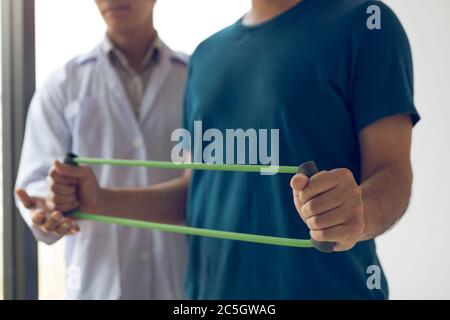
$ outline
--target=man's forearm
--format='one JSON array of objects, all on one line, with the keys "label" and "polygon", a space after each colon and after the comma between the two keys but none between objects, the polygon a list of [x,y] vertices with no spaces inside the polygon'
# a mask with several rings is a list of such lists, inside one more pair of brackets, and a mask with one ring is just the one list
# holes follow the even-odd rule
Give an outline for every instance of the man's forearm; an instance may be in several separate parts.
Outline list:
[{"label": "man's forearm", "polygon": [[364,207],[365,229],[364,236],[364,240],[371,239],[382,234],[395,224],[402,216],[406,210],[408,206],[411,193],[412,177],[412,173],[410,169],[406,169],[402,166],[391,164],[382,167],[364,181],[361,185]]},{"label": "man's forearm", "polygon": [[129,218],[132,219],[166,223],[181,224],[185,222],[185,216],[189,179],[189,175],[187,175],[165,182],[160,183],[146,188],[132,188],[110,189],[108,188],[102,189],[102,207],[99,213],[104,215]]}]

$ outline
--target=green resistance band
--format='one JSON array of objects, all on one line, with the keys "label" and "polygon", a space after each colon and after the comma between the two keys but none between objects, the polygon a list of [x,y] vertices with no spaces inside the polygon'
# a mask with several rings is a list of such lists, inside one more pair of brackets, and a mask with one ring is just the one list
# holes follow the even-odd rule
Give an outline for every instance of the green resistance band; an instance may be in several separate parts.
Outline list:
[{"label": "green resistance band", "polygon": [[216,171],[250,172],[264,172],[262,171],[270,172],[292,174],[296,174],[299,167],[291,166],[282,166],[274,167],[258,165],[246,165],[224,164],[191,163],[175,163],[167,161],[149,161],[139,160],[117,159],[88,158],[80,157],[74,157],[72,161],[76,164],[99,165],[107,165],[133,167],[145,167],[165,169],[184,169]]},{"label": "green resistance band", "polygon": [[297,239],[268,236],[231,232],[189,227],[176,225],[149,222],[113,217],[88,214],[78,212],[74,212],[69,215],[76,218],[104,223],[110,223],[130,227],[147,229],[196,236],[233,240],[256,243],[290,247],[309,248],[313,247],[313,246],[310,240],[301,240]]},{"label": "green resistance band", "polygon": [[[70,215],[76,218],[105,223],[109,223],[132,227],[197,236],[233,240],[256,243],[290,247],[309,248],[313,247],[323,252],[332,252],[335,246],[335,242],[320,242],[313,240],[285,238],[214,230],[199,228],[134,220],[114,217],[89,214],[78,212],[74,212]],[[318,172],[316,165],[313,161],[307,162],[298,167],[292,166],[281,166],[275,167],[255,165],[216,164],[196,163],[177,163],[162,161],[154,161],[119,159],[110,159],[79,157],[69,152],[64,159],[64,163],[76,166],[80,164],[91,165],[107,165],[133,167],[147,167],[165,169],[181,169],[204,170],[226,171],[241,172],[271,172],[293,174],[302,173],[309,177]]]}]

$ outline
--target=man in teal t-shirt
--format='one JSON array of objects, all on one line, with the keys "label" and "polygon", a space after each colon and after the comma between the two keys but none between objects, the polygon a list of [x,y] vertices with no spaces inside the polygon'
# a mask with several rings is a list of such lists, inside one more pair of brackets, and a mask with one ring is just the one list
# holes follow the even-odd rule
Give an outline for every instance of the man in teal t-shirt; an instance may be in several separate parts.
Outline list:
[{"label": "man in teal t-shirt", "polygon": [[[280,165],[297,165],[313,159],[321,170],[348,168],[362,188],[363,201],[378,206],[370,210],[374,220],[384,219],[391,209],[399,214],[406,208],[408,191],[402,189],[397,177],[408,176],[409,165],[380,172],[377,166],[388,162],[397,155],[389,147],[398,144],[402,151],[409,150],[402,138],[418,117],[413,102],[412,65],[408,41],[400,24],[391,10],[381,3],[371,1],[312,0],[301,2],[278,16],[258,24],[248,23],[252,14],[201,43],[192,57],[184,113],[184,126],[192,130],[193,122],[201,120],[204,132],[207,128],[280,129],[279,154]],[[190,241],[190,261],[186,280],[188,296],[194,298],[302,298],[386,298],[389,292],[384,275],[380,273],[380,289],[368,287],[367,280],[371,274],[370,266],[380,267],[373,240],[361,241],[348,251],[330,254],[325,254],[318,251],[266,246],[192,237]],[[223,172],[193,172],[187,217],[190,225],[206,228],[301,238],[309,238],[309,228],[298,218],[289,184],[291,177],[281,174],[273,176]],[[340,207],[342,200],[323,206],[316,202],[310,204],[329,217],[330,222],[312,218],[310,227],[324,229],[347,222],[337,216],[343,217],[347,208]],[[369,29],[367,9],[373,3],[380,9],[381,29]],[[383,137],[376,132],[384,127],[388,130]],[[329,192],[322,200],[339,196]],[[389,189],[394,193],[383,203]],[[396,122],[405,122],[409,125],[396,126]],[[400,156],[408,159],[409,151]],[[375,231],[368,239],[381,232]],[[385,124],[376,121],[387,119]]]},{"label": "man in teal t-shirt", "polygon": [[186,93],[183,126],[193,132],[195,121],[201,121],[203,130],[217,129],[225,135],[226,129],[279,130],[279,165],[297,165],[313,159],[322,171],[309,179],[302,175],[264,175],[234,172],[196,171],[162,185],[140,190],[112,190],[98,187],[87,167],[71,168],[57,163],[53,175],[82,177],[78,198],[83,211],[112,215],[127,214],[131,218],[175,222],[183,219],[186,205],[188,225],[195,227],[296,238],[312,238],[319,241],[336,242],[335,253],[323,253],[313,249],[288,248],[198,237],[189,238],[190,254],[186,280],[187,297],[194,299],[378,299],[388,298],[388,286],[376,253],[374,238],[389,229],[405,212],[409,200],[412,180],[410,149],[412,126],[420,119],[413,104],[413,77],[411,53],[407,37],[394,13],[382,2],[359,0],[294,0],[275,1],[253,0],[252,10],[245,17],[201,43],[192,57]]}]

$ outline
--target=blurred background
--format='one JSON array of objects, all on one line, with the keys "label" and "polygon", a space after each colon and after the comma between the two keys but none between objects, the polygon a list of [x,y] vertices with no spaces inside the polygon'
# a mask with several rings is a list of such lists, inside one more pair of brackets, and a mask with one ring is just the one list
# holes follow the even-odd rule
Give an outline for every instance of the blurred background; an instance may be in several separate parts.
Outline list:
[{"label": "blurred background", "polygon": [[[385,3],[392,7],[404,25],[412,46],[415,70],[415,102],[423,119],[415,129],[412,154],[415,176],[413,195],[409,210],[401,222],[391,231],[377,239],[378,251],[389,281],[392,299],[450,299],[450,254],[448,250],[446,234],[450,228],[450,204],[447,200],[450,192],[450,172],[444,168],[450,163],[450,127],[447,122],[450,117],[450,36],[450,1],[446,0],[386,0]],[[7,107],[11,103],[17,103],[27,88],[32,89],[30,79],[35,80],[35,87],[39,87],[50,73],[74,56],[89,51],[102,39],[105,29],[103,22],[92,0],[35,0],[31,6],[32,0],[2,0],[2,19],[13,20],[10,13],[29,17],[32,9],[35,19],[18,19],[22,30],[4,30],[11,27],[11,23],[1,22],[2,54],[11,56],[11,49],[5,45],[27,49],[31,36],[17,34],[23,30],[35,30],[35,54],[29,56],[35,64],[26,70],[30,72],[18,79],[11,73],[16,69],[8,64],[7,57],[3,57],[1,75],[7,74],[8,78],[3,80],[2,86],[4,93],[18,98],[3,97],[2,117],[3,121],[1,148],[3,155],[0,159],[3,170],[0,199],[3,204],[0,214],[0,299],[6,291],[10,296],[33,298],[32,291],[37,291],[39,299],[64,299],[64,288],[65,269],[63,257],[64,240],[50,246],[38,244],[36,248],[14,211],[11,201],[12,179],[21,141],[10,138],[22,127],[10,125],[21,115]],[[190,54],[203,39],[240,18],[250,7],[250,0],[158,0],[155,12],[155,24],[160,36],[171,48]],[[33,262],[36,257],[38,262],[37,267],[29,266],[27,262]],[[23,83],[24,87],[16,88],[17,83]]]}]

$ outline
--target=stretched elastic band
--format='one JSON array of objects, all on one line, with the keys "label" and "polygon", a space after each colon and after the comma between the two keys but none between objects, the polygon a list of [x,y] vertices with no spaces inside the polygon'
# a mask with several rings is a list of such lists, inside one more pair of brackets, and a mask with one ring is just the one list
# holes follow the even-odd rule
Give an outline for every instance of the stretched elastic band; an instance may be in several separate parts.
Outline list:
[{"label": "stretched elastic band", "polygon": [[153,161],[139,160],[117,159],[88,158],[82,157],[77,157],[70,153],[72,161],[78,164],[99,165],[107,165],[131,167],[147,167],[165,169],[179,169],[206,170],[223,171],[246,172],[253,172],[272,171],[277,173],[296,174],[298,167],[294,166],[277,166],[247,165],[225,164],[192,163],[177,163],[166,161]]},{"label": "stretched elastic band", "polygon": [[[298,239],[259,235],[216,230],[198,228],[169,224],[156,223],[115,217],[82,213],[76,211],[69,214],[75,218],[105,223],[110,223],[130,227],[154,230],[188,235],[241,241],[255,243],[289,247],[306,248],[312,248],[313,244],[311,240],[307,239]],[[257,165],[240,165],[218,164],[192,163],[177,163],[161,161],[128,160],[124,159],[109,159],[78,157],[74,154],[70,153],[65,156],[64,163],[72,165],[86,164],[91,165],[107,165],[131,167],[149,167],[165,169],[182,169],[205,170],[227,171],[242,172],[260,172],[270,170],[274,170],[279,173],[296,174],[299,168],[294,166],[285,166],[273,167]]]},{"label": "stretched elastic band", "polygon": [[290,247],[307,248],[311,248],[313,246],[310,240],[302,240],[298,239],[277,237],[222,231],[176,225],[157,223],[121,218],[81,213],[82,212],[73,212],[69,216],[81,219],[105,223],[110,223],[130,227],[154,230],[196,236],[233,240],[256,243]]}]

